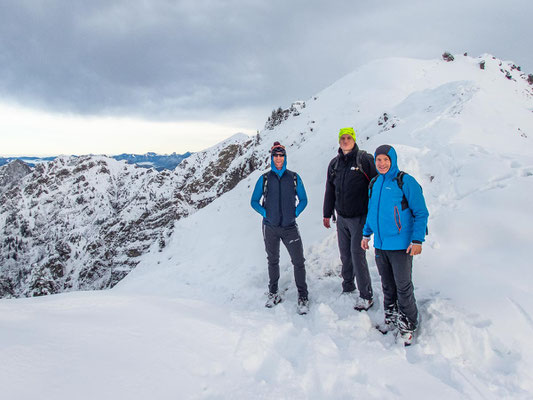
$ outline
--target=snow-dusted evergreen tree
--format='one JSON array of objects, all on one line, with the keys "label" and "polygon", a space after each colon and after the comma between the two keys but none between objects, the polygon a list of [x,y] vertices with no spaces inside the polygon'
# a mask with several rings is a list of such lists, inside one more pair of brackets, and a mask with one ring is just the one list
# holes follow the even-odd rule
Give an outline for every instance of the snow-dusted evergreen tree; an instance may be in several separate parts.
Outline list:
[{"label": "snow-dusted evergreen tree", "polygon": [[28,295],[33,297],[40,296],[49,295],[57,292],[56,285],[48,268],[32,268],[29,281],[29,291]]}]

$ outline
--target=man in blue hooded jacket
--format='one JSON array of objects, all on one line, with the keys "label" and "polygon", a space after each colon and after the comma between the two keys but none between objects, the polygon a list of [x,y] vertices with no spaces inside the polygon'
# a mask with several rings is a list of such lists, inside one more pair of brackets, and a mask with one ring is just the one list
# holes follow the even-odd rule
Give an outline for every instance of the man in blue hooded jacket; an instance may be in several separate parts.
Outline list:
[{"label": "man in blue hooded jacket", "polygon": [[374,233],[374,243],[376,264],[381,277],[384,299],[385,321],[385,330],[389,330],[397,326],[405,344],[410,345],[418,323],[418,313],[412,280],[412,262],[413,256],[421,253],[427,229],[428,212],[421,187],[412,176],[400,173],[397,164],[397,155],[393,146],[383,145],[375,150],[375,162],[379,174],[372,184],[369,191],[369,207],[361,244],[362,249],[368,249],[370,237]]},{"label": "man in blue hooded jacket", "polygon": [[[289,252],[294,269],[295,282],[298,290],[298,313],[303,314],[308,313],[308,294],[306,280],[305,261],[303,251],[303,246],[296,222],[296,218],[305,208],[307,204],[307,197],[303,183],[298,174],[287,169],[286,150],[279,142],[275,142],[271,150],[271,170],[259,177],[254,189],[251,200],[251,205],[263,218],[263,234],[268,263],[269,283],[269,293],[265,306],[270,308],[283,301],[278,292],[278,282],[280,275],[279,263],[280,249],[281,240]],[[259,202],[263,196],[263,204]],[[296,197],[299,201],[296,206]]]}]

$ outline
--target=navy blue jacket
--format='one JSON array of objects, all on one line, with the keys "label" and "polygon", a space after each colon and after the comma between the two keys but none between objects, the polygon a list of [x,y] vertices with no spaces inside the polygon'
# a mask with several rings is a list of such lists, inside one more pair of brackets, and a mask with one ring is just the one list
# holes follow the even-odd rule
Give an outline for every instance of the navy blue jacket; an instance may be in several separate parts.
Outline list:
[{"label": "navy blue jacket", "polygon": [[[412,176],[405,174],[403,178],[403,192],[395,180],[399,172],[397,164],[397,154],[392,146],[387,154],[391,161],[391,167],[387,173],[379,175],[372,188],[367,217],[363,231],[363,235],[367,237],[374,233],[374,247],[383,250],[403,250],[408,248],[411,242],[424,242],[429,213],[427,209],[421,187]],[[402,207],[402,201],[404,194],[408,204],[408,208]]]},{"label": "navy blue jacket", "polygon": [[[296,173],[286,169],[287,157],[286,157],[281,171],[277,169],[274,164],[273,159],[271,159],[271,169],[268,173],[266,189],[266,198],[263,205],[259,202],[263,196],[263,175],[261,175],[256,183],[251,200],[251,205],[257,212],[263,216],[263,222],[268,225],[285,227],[294,226],[296,223],[296,218],[305,208],[308,202],[306,193],[301,179]],[[294,178],[295,174],[297,179],[296,189],[295,191]],[[296,198],[298,198],[298,203],[296,206]]]}]

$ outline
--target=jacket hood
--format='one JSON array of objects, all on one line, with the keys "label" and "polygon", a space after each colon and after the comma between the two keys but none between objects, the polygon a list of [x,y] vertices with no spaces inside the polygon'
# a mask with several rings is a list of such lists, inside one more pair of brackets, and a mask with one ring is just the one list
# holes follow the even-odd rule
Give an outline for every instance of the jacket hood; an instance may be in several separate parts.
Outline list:
[{"label": "jacket hood", "polygon": [[285,153],[284,162],[281,170],[278,170],[275,165],[274,162],[273,156],[271,156],[271,169],[281,178],[286,169],[287,161],[287,156]]},{"label": "jacket hood", "polygon": [[395,150],[392,146],[388,145],[380,145],[376,150],[374,154],[376,160],[378,155],[383,154],[387,155],[391,162],[391,166],[387,173],[383,174],[379,173],[387,177],[396,177],[399,171],[397,163],[397,154]]}]

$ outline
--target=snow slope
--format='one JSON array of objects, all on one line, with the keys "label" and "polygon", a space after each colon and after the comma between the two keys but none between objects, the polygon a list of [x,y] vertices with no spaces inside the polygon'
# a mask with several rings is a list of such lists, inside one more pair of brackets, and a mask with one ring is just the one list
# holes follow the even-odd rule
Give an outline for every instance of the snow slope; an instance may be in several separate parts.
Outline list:
[{"label": "snow slope", "polygon": [[[271,311],[263,307],[267,285],[266,261],[258,216],[249,205],[252,188],[262,171],[257,171],[202,210],[177,222],[174,233],[163,251],[146,254],[137,268],[112,290],[106,292],[61,294],[44,298],[0,300],[0,386],[9,398],[83,398],[231,399],[235,398],[382,399],[411,398],[468,399],[533,398],[533,346],[530,342],[533,325],[533,299],[529,285],[533,277],[527,251],[533,218],[529,205],[533,190],[533,93],[524,76],[511,65],[484,54],[486,70],[479,69],[480,58],[458,56],[452,64],[437,60],[388,59],[371,62],[313,97],[300,112],[273,129],[262,132],[258,151],[265,155],[274,139],[288,146],[288,168],[299,172],[308,191],[309,204],[298,220],[305,248],[312,311],[306,316],[295,315],[296,292],[286,251],[282,248],[280,287],[287,288],[286,300]],[[334,231],[321,227],[325,168],[336,152],[339,127],[355,126],[360,147],[372,152],[379,144],[393,144],[398,152],[400,168],[414,175],[423,186],[430,214],[429,233],[422,255],[415,258],[413,275],[422,322],[416,344],[407,349],[377,332],[372,325],[382,318],[380,283],[371,251],[367,253],[377,302],[369,313],[356,313],[341,295],[340,264]]]}]

